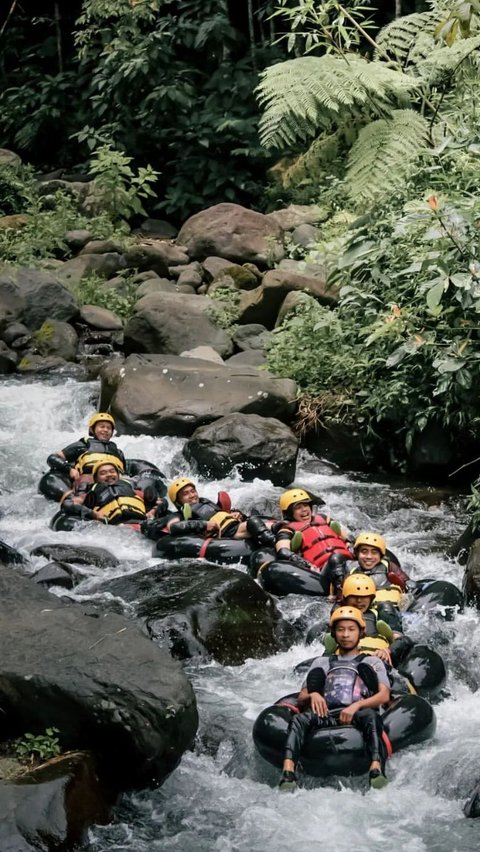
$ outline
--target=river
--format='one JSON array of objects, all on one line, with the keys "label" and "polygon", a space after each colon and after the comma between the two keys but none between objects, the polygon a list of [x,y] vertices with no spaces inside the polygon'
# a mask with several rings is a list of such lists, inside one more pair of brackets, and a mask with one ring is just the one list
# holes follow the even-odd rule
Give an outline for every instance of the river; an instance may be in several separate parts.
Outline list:
[{"label": "river", "polygon": [[[286,652],[231,668],[211,663],[188,662],[186,669],[196,691],[201,721],[195,751],[186,754],[178,768],[160,789],[124,796],[116,808],[113,824],[91,829],[89,852],[174,852],[281,852],[294,849],[384,852],[389,849],[477,851],[480,847],[480,821],[464,819],[461,806],[480,774],[480,705],[476,690],[480,682],[480,623],[476,611],[469,609],[449,623],[436,616],[410,618],[408,634],[436,645],[449,665],[448,696],[436,706],[437,730],[434,740],[399,753],[387,765],[391,783],[383,791],[368,791],[364,780],[310,783],[292,795],[281,794],[274,788],[279,774],[255,754],[251,736],[252,723],[262,708],[300,685],[292,667],[323,647],[298,644]],[[63,380],[30,381],[6,378],[0,385],[0,537],[26,554],[38,543],[69,541],[103,545],[123,561],[106,575],[113,577],[151,565],[151,544],[133,533],[97,526],[73,533],[53,533],[47,526],[56,508],[35,491],[48,454],[86,433],[85,424],[98,399],[98,384]],[[465,500],[459,497],[428,507],[412,483],[377,481],[362,475],[347,475],[303,451],[298,465],[296,482],[323,495],[331,514],[353,530],[373,528],[383,531],[389,545],[414,577],[439,576],[460,584],[463,569],[443,555],[447,547],[465,527]],[[189,471],[181,453],[182,439],[121,436],[117,442],[127,456],[150,459],[170,477]],[[237,475],[214,483],[200,483],[200,492],[213,497],[220,488],[230,491],[234,505],[247,510],[257,498],[273,506],[282,490],[265,481],[244,484]],[[306,625],[317,619],[320,602],[291,596],[278,604],[285,616]],[[96,583],[107,574],[94,567],[74,592],[79,599],[95,596]],[[35,568],[46,562],[37,557]]]}]

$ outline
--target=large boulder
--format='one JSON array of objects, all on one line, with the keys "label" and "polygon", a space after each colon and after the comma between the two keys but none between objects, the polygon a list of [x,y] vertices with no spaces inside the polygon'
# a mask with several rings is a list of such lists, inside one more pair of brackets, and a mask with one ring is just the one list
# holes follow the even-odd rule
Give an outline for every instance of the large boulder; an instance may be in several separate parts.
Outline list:
[{"label": "large boulder", "polygon": [[186,349],[190,349],[200,345],[207,345],[213,347],[223,358],[233,353],[233,345],[230,337],[225,331],[214,324],[211,318],[212,302],[206,296],[194,296],[186,297],[182,294],[165,292],[157,292],[143,297],[135,304],[134,312],[125,326],[125,350],[127,354],[137,352],[178,354]]},{"label": "large boulder", "polygon": [[2,646],[0,669],[0,705],[3,709],[2,724],[6,737],[22,736],[26,731],[37,734],[52,726],[58,727],[61,746],[65,749],[88,749],[95,755],[100,775],[116,792],[162,782],[177,765],[185,749],[189,747],[195,734],[197,723],[195,700],[191,687],[178,664],[140,633],[135,625],[120,616],[99,610],[90,612],[80,605],[67,606],[13,569],[0,566],[0,634]]},{"label": "large boulder", "polygon": [[23,300],[22,320],[28,328],[34,330],[40,328],[46,319],[54,319],[68,322],[77,316],[79,308],[78,301],[71,291],[61,283],[49,272],[38,269],[19,267],[13,273],[15,282]]},{"label": "large boulder", "polygon": [[22,315],[25,302],[20,289],[13,279],[11,271],[3,268],[0,273],[0,330],[4,330],[11,322],[16,320]]},{"label": "large boulder", "polygon": [[185,246],[191,258],[202,260],[211,255],[219,256],[238,263],[253,262],[264,268],[274,262],[278,261],[285,255],[282,240],[283,231],[276,221],[262,214],[231,203],[221,203],[200,212],[189,218],[182,227],[178,235],[178,242]]},{"label": "large boulder", "polygon": [[56,276],[58,280],[75,289],[79,286],[82,280],[90,276],[95,275],[106,279],[110,278],[120,270],[126,268],[126,263],[123,255],[117,252],[108,252],[101,254],[82,254],[64,263],[60,269],[56,271]]},{"label": "large boulder", "polygon": [[109,804],[97,777],[93,757],[86,753],[77,752],[61,756],[10,780],[0,785],[0,849],[4,852],[36,852],[47,849],[57,851],[75,848],[80,844],[86,843],[88,830],[93,824],[104,824],[109,821]]},{"label": "large boulder", "polygon": [[294,480],[298,450],[298,440],[289,427],[272,417],[264,417],[254,414],[240,414],[236,413],[222,418],[195,431],[183,448],[183,453],[188,462],[194,462],[201,474],[215,478],[221,478],[232,471],[235,466],[245,481],[252,481],[256,477],[271,480],[274,485],[285,486]]},{"label": "large boulder", "polygon": [[83,305],[80,310],[80,320],[92,329],[110,331],[121,331],[123,327],[122,320],[113,312],[108,309],[94,305]]},{"label": "large boulder", "polygon": [[14,372],[16,368],[18,360],[18,354],[9,348],[5,342],[0,340],[0,374],[5,375]]},{"label": "large boulder", "polygon": [[189,263],[189,257],[180,246],[176,246],[168,242],[159,240],[144,244],[136,244],[128,248],[125,254],[125,259],[128,267],[132,267],[141,271],[154,271],[161,277],[168,277],[168,268],[171,266],[185,265]]},{"label": "large boulder", "polygon": [[293,630],[281,617],[272,598],[267,594],[247,575],[239,571],[202,561],[186,560],[147,569],[135,574],[113,580],[99,587],[134,606],[135,615],[144,621],[149,634],[161,645],[168,648],[174,656],[182,659],[198,655],[208,655],[225,665],[237,665],[252,657],[262,657],[288,647],[293,639]]},{"label": "large boulder", "polygon": [[70,324],[54,319],[47,319],[35,333],[33,339],[36,350],[43,356],[57,356],[67,361],[75,361],[78,347],[78,337],[76,331]]},{"label": "large boulder", "polygon": [[293,204],[281,209],[268,213],[266,217],[274,221],[285,231],[290,231],[304,224],[316,224],[324,221],[328,216],[328,212],[325,207],[316,204],[308,205],[297,205]]},{"label": "large boulder", "polygon": [[239,323],[243,324],[254,323],[260,323],[271,329],[275,324],[280,308],[287,294],[293,291],[299,291],[306,292],[317,299],[322,305],[335,306],[338,301],[338,289],[327,286],[324,279],[291,272],[290,269],[277,269],[268,271],[264,276],[262,282],[257,288],[249,291],[242,291],[239,307]]},{"label": "large boulder", "polygon": [[265,371],[260,372],[253,367],[221,365],[198,359],[156,355],[136,355],[128,357],[123,364],[110,363],[101,371],[102,387],[100,408],[104,410],[110,406],[120,433],[189,436],[198,427],[235,412],[275,417],[286,422],[290,421],[295,410],[296,386],[292,380],[278,378]]}]

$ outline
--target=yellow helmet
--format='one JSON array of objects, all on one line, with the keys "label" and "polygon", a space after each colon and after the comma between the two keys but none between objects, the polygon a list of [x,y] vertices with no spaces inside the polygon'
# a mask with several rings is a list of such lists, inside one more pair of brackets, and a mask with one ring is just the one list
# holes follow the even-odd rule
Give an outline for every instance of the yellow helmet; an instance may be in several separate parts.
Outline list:
[{"label": "yellow helmet", "polygon": [[376,596],[376,585],[373,579],[364,574],[358,573],[354,573],[346,577],[343,583],[342,590],[343,597],[346,598],[351,595],[360,596]]},{"label": "yellow helmet", "polygon": [[341,606],[333,611],[330,617],[330,626],[333,627],[339,620],[351,620],[358,624],[361,629],[364,629],[366,625],[361,612],[356,607],[346,606]]},{"label": "yellow helmet", "polygon": [[112,415],[108,413],[104,412],[98,412],[91,417],[88,424],[88,430],[90,435],[94,434],[93,430],[95,425],[100,422],[107,422],[111,424],[113,429],[115,429],[115,421]]},{"label": "yellow helmet", "polygon": [[377,548],[383,557],[386,552],[386,546],[384,538],[379,534],[372,532],[362,532],[356,538],[353,549],[356,554],[356,549],[362,545],[371,546]]},{"label": "yellow helmet", "polygon": [[279,505],[282,512],[285,517],[289,516],[295,504],[301,502],[307,502],[311,505],[313,501],[310,494],[304,490],[299,488],[295,488],[286,491],[281,496],[279,500]]},{"label": "yellow helmet", "polygon": [[93,466],[92,471],[92,475],[94,479],[99,468],[107,464],[111,465],[115,467],[119,474],[123,473],[124,467],[122,461],[117,457],[113,455],[108,455],[106,454],[99,459]]},{"label": "yellow helmet", "polygon": [[168,487],[167,493],[170,500],[174,505],[177,505],[177,500],[178,494],[185,486],[190,485],[195,486],[191,479],[184,477],[177,479],[171,483]]}]

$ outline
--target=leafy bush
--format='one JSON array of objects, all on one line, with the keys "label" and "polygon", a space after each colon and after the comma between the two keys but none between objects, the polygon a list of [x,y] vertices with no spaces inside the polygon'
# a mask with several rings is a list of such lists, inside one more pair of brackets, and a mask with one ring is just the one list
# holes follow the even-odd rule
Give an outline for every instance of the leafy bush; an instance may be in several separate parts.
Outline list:
[{"label": "leafy bush", "polygon": [[131,166],[132,158],[127,156],[122,151],[116,150],[111,143],[96,148],[90,162],[90,170],[102,195],[102,205],[113,222],[124,219],[128,219],[135,215],[146,213],[142,205],[142,199],[157,197],[150,184],[157,182],[158,173],[149,166],[145,168],[141,167],[135,173]]},{"label": "leafy bush", "polygon": [[61,753],[61,749],[58,737],[59,729],[55,727],[47,727],[44,734],[35,735],[31,733],[27,733],[13,742],[13,751],[16,757],[24,762],[31,764],[40,761],[44,761],[57,756]]},{"label": "leafy bush", "polygon": [[217,287],[212,293],[210,297],[214,303],[209,310],[209,316],[216,325],[226,330],[232,329],[236,322],[239,316],[239,304],[241,297],[240,291],[234,288],[226,287]]},{"label": "leafy bush", "polygon": [[82,279],[74,293],[82,304],[89,304],[109,309],[126,322],[132,314],[134,305],[138,299],[137,294],[138,282],[133,281],[134,272],[130,270],[118,272],[118,277],[123,279],[122,284],[117,288],[108,285],[105,280],[97,275],[92,275]]}]

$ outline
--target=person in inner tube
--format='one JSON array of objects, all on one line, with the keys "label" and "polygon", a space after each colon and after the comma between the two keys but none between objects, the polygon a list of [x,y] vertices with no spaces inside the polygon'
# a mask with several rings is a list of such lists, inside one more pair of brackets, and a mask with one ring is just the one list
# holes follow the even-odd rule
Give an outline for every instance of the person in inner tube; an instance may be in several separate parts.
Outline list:
[{"label": "person in inner tube", "polygon": [[88,421],[88,436],[79,440],[48,456],[47,462],[51,470],[62,474],[70,479],[75,490],[82,484],[91,484],[93,466],[103,457],[107,455],[112,459],[118,459],[121,463],[123,472],[127,463],[123,453],[111,439],[115,428],[115,420],[109,412],[97,412]]},{"label": "person in inner tube", "polygon": [[390,684],[388,674],[384,664],[378,657],[362,654],[359,646],[365,632],[365,621],[357,607],[343,606],[334,611],[330,618],[331,633],[338,646],[337,655],[317,657],[312,663],[298,697],[298,705],[309,708],[291,718],[285,748],[282,772],[278,788],[283,791],[296,789],[297,781],[295,770],[308,733],[317,728],[326,728],[341,725],[354,725],[361,731],[370,757],[369,782],[372,788],[381,788],[388,783],[385,774],[386,751],[382,736],[383,730],[378,710],[390,700]]},{"label": "person in inner tube", "polygon": [[220,503],[199,496],[196,484],[187,477],[180,477],[168,485],[168,497],[178,511],[164,515],[163,519],[142,526],[142,531],[150,537],[155,537],[156,533],[154,528],[163,524],[161,532],[177,536],[185,535],[233,539],[255,538],[261,545],[274,547],[275,535],[269,528],[271,523],[255,516],[247,519],[242,513],[231,508],[228,495],[221,492],[219,496]]},{"label": "person in inner tube", "polygon": [[352,573],[362,573],[374,576],[377,588],[383,587],[396,586],[404,593],[410,578],[397,562],[388,560],[385,538],[377,533],[369,531],[363,531],[356,537],[353,547],[353,551],[358,564],[351,569]]},{"label": "person in inner tube", "polygon": [[94,483],[81,493],[69,492],[62,502],[62,511],[69,515],[85,520],[93,520],[110,524],[133,523],[140,523],[146,519],[148,515],[153,516],[156,510],[156,504],[147,507],[142,493],[135,490],[132,484],[127,479],[119,478],[122,471],[122,464],[109,459],[104,461],[100,460],[94,465],[93,472]]},{"label": "person in inner tube", "polygon": [[[335,595],[339,597],[344,576],[348,573],[348,562],[354,557],[348,546],[348,533],[339,522],[333,520],[328,516],[314,512],[314,504],[319,501],[302,488],[292,488],[283,493],[280,498],[279,503],[284,521],[275,525],[277,554],[280,561],[287,561],[300,568],[317,573],[325,595],[329,595],[332,588]],[[297,553],[292,546],[299,536],[301,538]]]}]

